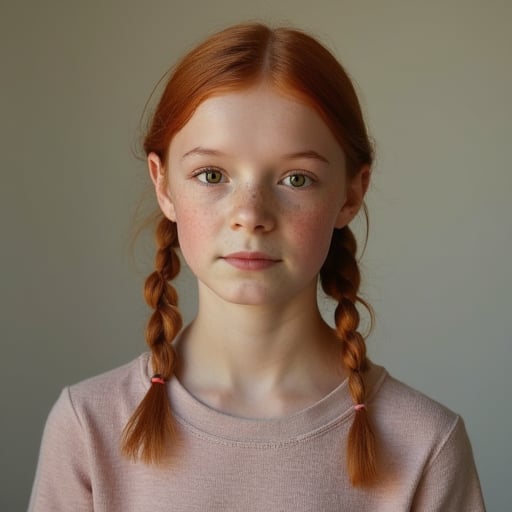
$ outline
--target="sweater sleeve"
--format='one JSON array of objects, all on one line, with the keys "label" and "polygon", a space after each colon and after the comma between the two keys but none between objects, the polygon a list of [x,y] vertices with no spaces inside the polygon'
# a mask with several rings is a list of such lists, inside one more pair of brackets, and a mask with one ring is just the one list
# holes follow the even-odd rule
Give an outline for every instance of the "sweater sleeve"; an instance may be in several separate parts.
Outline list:
[{"label": "sweater sleeve", "polygon": [[84,512],[93,510],[91,484],[89,474],[88,454],[85,442],[83,429],[72,403],[70,396],[69,388],[65,388],[50,413],[44,430],[37,469],[29,506],[29,512],[40,512],[47,511],[58,512],[65,511]]},{"label": "sweater sleeve", "polygon": [[411,511],[416,512],[442,512],[446,511],[461,512],[484,512],[485,508],[471,447],[462,419],[457,417],[446,437],[428,465],[418,486]]}]

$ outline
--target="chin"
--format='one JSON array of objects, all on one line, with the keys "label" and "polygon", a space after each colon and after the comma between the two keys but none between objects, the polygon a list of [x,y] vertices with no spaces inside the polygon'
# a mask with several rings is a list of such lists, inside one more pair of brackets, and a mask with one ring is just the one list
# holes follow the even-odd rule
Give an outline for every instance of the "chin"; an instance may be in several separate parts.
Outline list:
[{"label": "chin", "polygon": [[217,293],[218,296],[225,301],[232,304],[250,306],[267,306],[274,305],[282,301],[283,297],[274,292],[273,294],[268,290],[262,289],[258,287],[254,287],[243,287],[243,289],[224,291]]},{"label": "chin", "polygon": [[223,296],[222,298],[227,302],[238,305],[245,306],[265,306],[272,305],[279,302],[275,300],[271,300],[267,297],[264,297],[256,295],[249,295],[249,296],[242,294],[236,294],[233,296]]}]

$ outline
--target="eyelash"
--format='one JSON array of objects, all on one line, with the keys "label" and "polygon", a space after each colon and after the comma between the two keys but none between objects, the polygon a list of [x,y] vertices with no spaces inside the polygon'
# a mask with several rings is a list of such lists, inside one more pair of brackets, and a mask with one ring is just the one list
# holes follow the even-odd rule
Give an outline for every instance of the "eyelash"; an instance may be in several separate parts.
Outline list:
[{"label": "eyelash", "polygon": [[308,174],[304,172],[297,172],[297,171],[291,173],[281,180],[279,182],[284,184],[285,180],[288,180],[295,177],[300,177],[305,178],[305,182],[306,183],[301,186],[293,186],[290,182],[287,186],[298,189],[305,188],[306,188],[312,185],[315,181],[313,177]]},{"label": "eyelash", "polygon": [[[315,183],[315,179],[307,173],[302,171],[296,171],[289,174],[280,180],[278,184],[284,184],[289,187],[297,189],[306,188],[310,186]],[[220,184],[226,181],[223,171],[217,168],[212,167],[208,167],[200,170],[192,176],[202,183],[208,186]],[[290,183],[286,184],[285,181],[295,177],[301,177],[305,179],[305,183],[300,186],[294,186]],[[207,178],[208,174],[213,174],[211,173],[215,173],[219,174],[219,181],[210,182]]]},{"label": "eyelash", "polygon": [[[193,177],[198,179],[202,183],[209,186],[216,185],[225,181],[225,177],[222,171],[217,168],[210,167],[206,168],[203,168],[193,175]],[[216,182],[208,182],[206,176],[212,173],[218,173],[220,176],[220,180]]]}]

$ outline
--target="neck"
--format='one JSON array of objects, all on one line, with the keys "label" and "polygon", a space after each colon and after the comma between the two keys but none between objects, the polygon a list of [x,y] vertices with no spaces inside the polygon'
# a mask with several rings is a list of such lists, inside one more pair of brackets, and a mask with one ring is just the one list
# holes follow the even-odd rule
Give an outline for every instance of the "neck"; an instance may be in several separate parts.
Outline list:
[{"label": "neck", "polygon": [[177,373],[179,378],[188,389],[198,395],[207,390],[227,390],[242,397],[268,396],[279,390],[289,390],[319,399],[339,384],[344,376],[341,367],[340,345],[332,330],[323,320],[317,307],[316,288],[307,295],[285,304],[257,306],[238,305],[220,300],[208,290],[200,290],[199,310],[196,318],[184,332],[176,345],[181,363]]}]

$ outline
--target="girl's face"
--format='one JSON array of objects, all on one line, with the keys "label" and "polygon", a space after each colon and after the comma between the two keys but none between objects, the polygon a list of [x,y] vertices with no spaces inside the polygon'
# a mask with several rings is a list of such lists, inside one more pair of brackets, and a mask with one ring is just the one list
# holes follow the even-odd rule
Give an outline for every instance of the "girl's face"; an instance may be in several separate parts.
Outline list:
[{"label": "girl's face", "polygon": [[228,302],[247,305],[276,304],[302,296],[316,296],[317,275],[327,255],[333,229],[345,226],[357,212],[361,204],[369,177],[369,169],[365,169],[350,181],[347,177],[344,153],[325,123],[312,108],[280,93],[263,83],[246,90],[210,97],[201,104],[187,123],[175,136],[170,145],[165,169],[156,154],[149,154],[148,161],[151,175],[156,187],[158,201],[164,214],[177,223],[180,246],[185,260],[199,281],[200,294],[208,291]]}]

